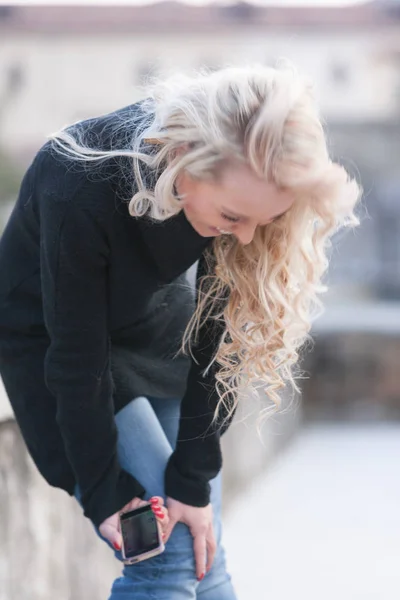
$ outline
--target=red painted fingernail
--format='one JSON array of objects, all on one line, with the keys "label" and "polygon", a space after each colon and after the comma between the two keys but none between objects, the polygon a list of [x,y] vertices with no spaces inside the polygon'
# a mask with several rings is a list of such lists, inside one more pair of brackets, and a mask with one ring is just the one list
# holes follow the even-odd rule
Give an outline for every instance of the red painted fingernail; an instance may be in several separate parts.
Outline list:
[{"label": "red painted fingernail", "polygon": [[203,573],[198,579],[198,581],[202,581],[205,575],[205,573]]},{"label": "red painted fingernail", "polygon": [[151,503],[159,503],[159,499],[155,497],[152,497],[150,500]]},{"label": "red painted fingernail", "polygon": [[157,512],[156,514],[158,518],[163,519],[164,519],[165,515],[162,513]]},{"label": "red painted fingernail", "polygon": [[121,546],[116,542],[113,543],[114,548],[118,551],[121,550]]}]

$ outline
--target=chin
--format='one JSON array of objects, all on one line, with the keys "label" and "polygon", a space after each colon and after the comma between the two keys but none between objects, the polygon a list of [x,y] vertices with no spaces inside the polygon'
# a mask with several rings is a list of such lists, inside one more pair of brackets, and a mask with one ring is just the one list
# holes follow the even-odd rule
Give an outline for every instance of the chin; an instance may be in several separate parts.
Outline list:
[{"label": "chin", "polygon": [[192,224],[197,233],[203,237],[216,237],[217,233],[213,232],[212,228],[208,226],[204,225],[194,225]]},{"label": "chin", "polygon": [[202,235],[204,237],[217,237],[218,235],[218,234],[213,232],[208,229],[210,228],[205,227],[203,231],[199,234]]}]

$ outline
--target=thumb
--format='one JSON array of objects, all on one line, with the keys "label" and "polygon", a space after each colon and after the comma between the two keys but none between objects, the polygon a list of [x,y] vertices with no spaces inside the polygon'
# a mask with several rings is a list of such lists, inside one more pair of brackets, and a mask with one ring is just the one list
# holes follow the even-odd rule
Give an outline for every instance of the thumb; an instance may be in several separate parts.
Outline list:
[{"label": "thumb", "polygon": [[167,542],[173,530],[173,529],[178,521],[178,520],[170,516],[168,524],[164,532],[165,533],[165,537],[163,540],[164,544]]},{"label": "thumb", "polygon": [[109,541],[116,550],[120,550],[122,546],[122,536],[119,530],[114,526],[110,524],[103,524],[100,529],[101,535]]},{"label": "thumb", "polygon": [[115,549],[119,551],[120,549],[121,551],[122,543],[122,536],[120,532],[115,530],[112,543]]}]

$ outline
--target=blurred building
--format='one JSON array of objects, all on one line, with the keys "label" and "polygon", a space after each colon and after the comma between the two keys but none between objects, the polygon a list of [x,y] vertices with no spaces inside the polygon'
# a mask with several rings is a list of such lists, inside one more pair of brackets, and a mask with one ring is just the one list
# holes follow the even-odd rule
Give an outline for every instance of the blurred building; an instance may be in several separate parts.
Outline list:
[{"label": "blurred building", "polygon": [[143,94],[139,87],[150,76],[205,66],[215,68],[231,63],[238,64],[252,62],[275,65],[280,58],[289,58],[315,82],[323,116],[328,125],[331,150],[362,183],[365,191],[362,213],[363,226],[353,234],[345,236],[341,244],[343,259],[337,254],[332,257],[329,283],[354,287],[355,291],[390,298],[400,298],[400,88],[400,2],[396,0],[377,0],[361,4],[333,8],[268,6],[263,7],[241,2],[236,4],[193,6],[172,2],[141,6],[0,6],[0,145],[24,166],[47,135],[65,125],[87,117],[107,112],[136,101]]},{"label": "blurred building", "polygon": [[205,65],[215,67],[226,64],[253,61],[274,65],[281,56],[291,59],[317,83],[323,113],[327,120],[350,123],[382,122],[398,118],[400,114],[400,8],[398,2],[376,1],[347,7],[327,8],[262,7],[249,4],[191,6],[172,1],[144,6],[0,6],[0,46],[1,142],[14,152],[29,155],[46,134],[65,124],[131,103],[139,97],[138,85],[149,75]]}]

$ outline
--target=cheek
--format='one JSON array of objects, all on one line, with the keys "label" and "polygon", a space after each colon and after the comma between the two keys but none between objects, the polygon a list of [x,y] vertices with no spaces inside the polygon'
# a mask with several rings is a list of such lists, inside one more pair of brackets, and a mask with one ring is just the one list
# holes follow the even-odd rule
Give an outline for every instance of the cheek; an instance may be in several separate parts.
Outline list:
[{"label": "cheek", "polygon": [[207,221],[211,218],[213,218],[215,212],[212,207],[209,200],[201,198],[196,199],[192,199],[187,202],[185,206],[186,209],[189,214],[199,220],[203,221]]},{"label": "cheek", "polygon": [[186,213],[192,215],[196,214],[196,210],[195,206],[196,206],[193,200],[186,200],[184,204],[184,209]]}]

